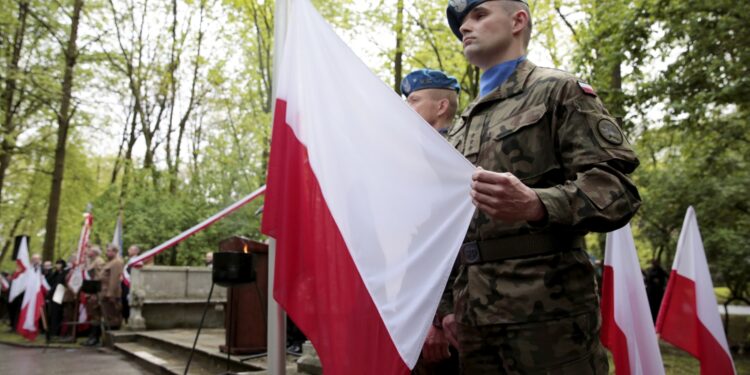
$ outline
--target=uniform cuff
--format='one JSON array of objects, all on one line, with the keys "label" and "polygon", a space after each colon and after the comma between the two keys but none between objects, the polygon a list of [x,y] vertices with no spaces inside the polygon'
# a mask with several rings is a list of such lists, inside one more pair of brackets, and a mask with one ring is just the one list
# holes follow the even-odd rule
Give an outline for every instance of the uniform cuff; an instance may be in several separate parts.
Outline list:
[{"label": "uniform cuff", "polygon": [[535,227],[545,227],[551,224],[568,224],[573,221],[570,214],[571,210],[567,196],[562,190],[557,187],[552,187],[550,188],[533,189],[541,201],[545,208],[547,213],[546,220],[538,223],[529,223]]}]

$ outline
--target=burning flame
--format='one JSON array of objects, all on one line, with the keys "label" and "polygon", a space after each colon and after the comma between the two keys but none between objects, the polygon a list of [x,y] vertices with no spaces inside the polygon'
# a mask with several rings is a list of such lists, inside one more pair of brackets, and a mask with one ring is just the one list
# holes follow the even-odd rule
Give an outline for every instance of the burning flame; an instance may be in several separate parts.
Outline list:
[{"label": "burning flame", "polygon": [[244,243],[243,252],[247,254],[248,252],[248,246],[249,245],[245,244]]}]

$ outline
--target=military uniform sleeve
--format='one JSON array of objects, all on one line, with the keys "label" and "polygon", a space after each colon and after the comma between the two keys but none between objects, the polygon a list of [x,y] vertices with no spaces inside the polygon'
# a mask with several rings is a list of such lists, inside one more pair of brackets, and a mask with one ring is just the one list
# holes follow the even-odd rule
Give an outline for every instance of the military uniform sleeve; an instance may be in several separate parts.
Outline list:
[{"label": "military uniform sleeve", "polygon": [[436,318],[438,319],[438,322],[442,322],[442,318],[450,314],[454,313],[454,306],[452,289],[457,275],[457,270],[455,265],[452,270],[447,283],[444,288],[444,290],[440,300],[436,314]]},{"label": "military uniform sleeve", "polygon": [[547,219],[541,226],[563,226],[575,230],[604,232],[613,230],[626,224],[632,217],[640,206],[640,197],[634,184],[628,175],[638,166],[639,161],[616,121],[612,118],[595,95],[582,91],[577,82],[573,81],[566,84],[555,112],[556,120],[553,126],[556,136],[557,157],[561,163],[565,178],[564,183],[551,187],[534,189],[547,210]]}]

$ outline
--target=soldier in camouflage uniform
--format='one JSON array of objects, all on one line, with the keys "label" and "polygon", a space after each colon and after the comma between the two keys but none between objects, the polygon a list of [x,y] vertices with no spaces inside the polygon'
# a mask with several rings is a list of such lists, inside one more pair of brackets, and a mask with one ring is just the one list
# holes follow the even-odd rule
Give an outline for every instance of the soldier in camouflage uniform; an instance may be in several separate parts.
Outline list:
[{"label": "soldier in camouflage uniform", "polygon": [[478,209],[470,225],[460,253],[461,264],[446,291],[438,311],[447,336],[459,346],[462,372],[468,374],[606,374],[608,370],[606,354],[599,340],[600,316],[594,269],[583,249],[583,235],[590,231],[610,231],[625,225],[638,209],[641,201],[636,188],[628,176],[638,165],[638,160],[616,122],[606,110],[592,88],[566,72],[538,67],[524,58],[531,32],[530,13],[526,1],[498,0],[451,0],[448,7],[448,23],[464,45],[464,54],[470,62],[483,70],[480,96],[466,108],[460,119],[449,131],[448,140],[478,168],[473,177],[471,196]]},{"label": "soldier in camouflage uniform", "polygon": [[[407,103],[434,129],[444,136],[447,136],[447,131],[454,121],[458,105],[458,95],[460,88],[457,80],[441,71],[429,69],[420,69],[410,73],[403,79],[400,87],[402,93],[407,99]],[[420,357],[413,370],[411,375],[454,375],[459,373],[458,364],[458,354],[455,347],[449,347],[449,343],[439,323],[439,319],[435,319],[433,326],[429,329]]]},{"label": "soldier in camouflage uniform", "polygon": [[421,69],[409,73],[402,81],[400,87],[402,93],[407,99],[409,106],[413,109],[438,132],[445,136],[455,117],[458,105],[458,95],[460,88],[457,80],[441,71],[429,69]]}]

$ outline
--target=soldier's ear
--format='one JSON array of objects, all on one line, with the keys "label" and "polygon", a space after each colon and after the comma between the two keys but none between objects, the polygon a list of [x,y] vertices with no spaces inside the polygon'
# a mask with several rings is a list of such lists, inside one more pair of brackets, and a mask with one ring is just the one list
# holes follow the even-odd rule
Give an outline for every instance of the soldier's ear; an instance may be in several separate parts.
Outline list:
[{"label": "soldier's ear", "polygon": [[519,10],[514,13],[512,17],[513,23],[512,31],[513,35],[517,35],[525,30],[530,20],[529,14],[524,10]]},{"label": "soldier's ear", "polygon": [[438,116],[444,116],[447,112],[450,106],[449,104],[449,100],[447,98],[443,98],[439,100],[438,105],[439,103],[438,110]]}]

